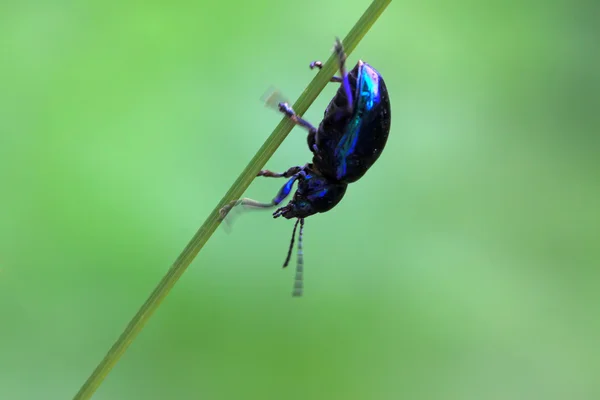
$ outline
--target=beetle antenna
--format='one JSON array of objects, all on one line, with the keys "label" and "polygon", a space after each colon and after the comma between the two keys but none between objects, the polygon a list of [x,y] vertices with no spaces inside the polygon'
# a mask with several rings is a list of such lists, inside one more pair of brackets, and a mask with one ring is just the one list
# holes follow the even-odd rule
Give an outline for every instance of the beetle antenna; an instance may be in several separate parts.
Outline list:
[{"label": "beetle antenna", "polygon": [[300,219],[297,219],[297,220],[294,226],[293,233],[290,244],[286,259],[283,265],[283,268],[287,267],[291,258],[291,254],[293,246],[294,245],[296,232]]},{"label": "beetle antenna", "polygon": [[297,260],[294,288],[292,296],[295,297],[301,297],[303,294],[303,250],[302,243],[304,222],[304,218],[299,219],[300,223],[299,237],[298,241]]}]

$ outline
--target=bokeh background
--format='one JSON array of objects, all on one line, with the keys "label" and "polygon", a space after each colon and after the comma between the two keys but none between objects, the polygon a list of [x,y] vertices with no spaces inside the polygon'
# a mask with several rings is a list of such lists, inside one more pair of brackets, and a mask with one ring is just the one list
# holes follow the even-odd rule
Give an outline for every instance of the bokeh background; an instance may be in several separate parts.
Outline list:
[{"label": "bokeh background", "polygon": [[[332,211],[305,221],[305,298],[292,299],[293,268],[281,269],[294,223],[271,218],[268,212],[247,213],[236,217],[231,233],[220,227],[96,394],[94,399],[578,399],[600,399],[600,270],[600,117],[599,5],[595,2],[488,1],[393,2],[349,59],[352,65],[361,57],[380,70],[391,92],[393,127],[386,150],[364,179],[352,185],[343,201]],[[0,400],[67,399],[72,397],[231,184],[281,118],[258,99],[273,84],[294,100],[314,76],[307,63],[329,57],[335,35],[344,36],[367,7],[368,1],[263,1],[41,2],[27,0],[0,4]],[[309,161],[305,132],[297,127],[266,166],[277,171]],[[283,181],[264,179],[255,181],[245,195],[262,200],[271,200]],[[336,87],[330,84],[305,116],[316,125]]]}]

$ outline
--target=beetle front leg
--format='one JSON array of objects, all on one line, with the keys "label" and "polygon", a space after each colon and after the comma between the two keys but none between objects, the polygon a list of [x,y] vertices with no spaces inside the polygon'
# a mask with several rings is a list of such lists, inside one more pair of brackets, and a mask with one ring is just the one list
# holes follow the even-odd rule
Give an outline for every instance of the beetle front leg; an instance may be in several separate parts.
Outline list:
[{"label": "beetle front leg", "polygon": [[[314,61],[310,63],[310,69],[314,69],[315,67],[322,70],[323,64],[321,61]],[[342,83],[343,81],[343,79],[339,77],[335,76],[333,76],[330,80],[330,82]]]},{"label": "beetle front leg", "polygon": [[280,190],[275,198],[269,203],[264,203],[248,198],[244,198],[237,200],[235,200],[226,205],[219,210],[220,218],[222,221],[233,207],[241,205],[253,208],[270,208],[278,205],[289,195],[296,180],[304,178],[305,173],[302,169],[301,171],[293,175]]},{"label": "beetle front leg", "polygon": [[317,129],[313,125],[296,114],[292,107],[287,103],[279,103],[279,111],[283,113],[298,125],[303,127],[307,129],[311,133],[316,133]]}]

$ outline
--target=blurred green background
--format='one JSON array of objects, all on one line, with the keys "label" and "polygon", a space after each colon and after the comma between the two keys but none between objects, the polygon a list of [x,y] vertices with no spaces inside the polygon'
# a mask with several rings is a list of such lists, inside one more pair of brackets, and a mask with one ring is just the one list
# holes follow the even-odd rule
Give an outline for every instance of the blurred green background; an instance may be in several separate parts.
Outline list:
[{"label": "blurred green background", "polygon": [[[600,399],[600,270],[600,117],[599,5],[594,2],[463,2],[394,1],[349,59],[353,65],[360,57],[376,67],[386,80],[393,108],[392,131],[384,154],[364,178],[350,187],[344,200],[331,212],[308,219],[305,228],[306,297],[292,300],[293,268],[281,270],[293,224],[260,212],[239,215],[230,234],[220,228],[98,391],[94,399]],[[39,2],[27,0],[0,4],[0,396],[1,400],[72,398],[203,221],[281,118],[258,100],[271,84],[294,100],[314,76],[307,63],[329,57],[335,35],[344,36],[368,6],[368,1],[146,2]],[[296,127],[266,167],[278,171],[310,161],[305,132]],[[260,200],[271,200],[283,181],[260,179],[245,194]],[[336,87],[330,84],[305,116],[316,125]]]}]

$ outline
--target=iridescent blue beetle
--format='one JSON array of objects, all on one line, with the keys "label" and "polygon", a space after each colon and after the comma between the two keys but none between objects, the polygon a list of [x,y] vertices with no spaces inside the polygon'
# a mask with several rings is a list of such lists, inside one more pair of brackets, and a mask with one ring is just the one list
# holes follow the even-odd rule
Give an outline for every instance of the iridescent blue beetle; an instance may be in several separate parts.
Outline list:
[{"label": "iridescent blue beetle", "polygon": [[[346,56],[341,41],[337,38],[334,50],[338,57],[341,77],[333,77],[330,81],[342,84],[326,109],[318,129],[296,114],[287,103],[278,103],[279,110],[296,123],[308,130],[308,147],[313,153],[313,162],[302,166],[295,166],[282,173],[278,173],[267,170],[261,170],[257,176],[290,178],[271,202],[263,203],[245,198],[233,202],[221,209],[221,217],[225,216],[233,206],[242,205],[258,208],[274,207],[280,204],[290,193],[295,182],[299,183],[293,198],[286,206],[277,209],[273,215],[274,219],[282,216],[287,219],[297,218],[284,267],[288,266],[298,224],[300,224],[296,278],[293,295],[301,297],[303,289],[303,263],[302,240],[304,219],[314,214],[329,211],[341,201],[349,184],[360,179],[380,156],[386,144],[391,124],[390,102],[386,86],[382,77],[373,67],[361,61],[347,74],[345,67]],[[322,62],[316,61],[310,64],[311,68],[322,68]]]}]

